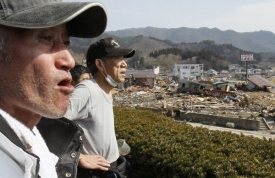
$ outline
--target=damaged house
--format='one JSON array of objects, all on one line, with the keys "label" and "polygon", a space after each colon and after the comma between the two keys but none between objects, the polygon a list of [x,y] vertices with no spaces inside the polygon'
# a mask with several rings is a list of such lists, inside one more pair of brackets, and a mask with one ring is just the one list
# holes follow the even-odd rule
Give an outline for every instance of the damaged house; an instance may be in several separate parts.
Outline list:
[{"label": "damaged house", "polygon": [[126,71],[126,78],[124,83],[119,85],[118,88],[121,89],[126,88],[130,86],[136,86],[153,88],[155,84],[156,75],[157,77],[159,74],[159,67],[154,67],[154,69],[140,70],[138,70],[130,69]]},{"label": "damaged house", "polygon": [[262,77],[259,75],[251,75],[253,76],[249,76],[247,85],[246,86],[247,89],[251,91],[267,91],[275,93],[273,92],[275,92],[274,87],[275,89],[275,84],[272,82],[263,77]]},{"label": "damaged house", "polygon": [[178,87],[177,92],[182,93],[188,92],[192,94],[200,94],[208,96],[221,97],[229,96],[234,97],[237,95],[237,91],[235,85],[235,84],[227,82],[206,83],[187,80],[179,80],[179,84]]},{"label": "damaged house", "polygon": [[237,91],[234,83],[226,82],[222,82],[218,81],[220,82],[216,82],[213,84],[215,89],[216,89],[228,92],[235,92]]},{"label": "damaged house", "polygon": [[181,93],[185,93],[188,92],[192,94],[202,94],[204,93],[204,89],[211,89],[214,87],[211,84],[201,83],[195,81],[185,80],[178,80],[178,87],[177,92]]}]

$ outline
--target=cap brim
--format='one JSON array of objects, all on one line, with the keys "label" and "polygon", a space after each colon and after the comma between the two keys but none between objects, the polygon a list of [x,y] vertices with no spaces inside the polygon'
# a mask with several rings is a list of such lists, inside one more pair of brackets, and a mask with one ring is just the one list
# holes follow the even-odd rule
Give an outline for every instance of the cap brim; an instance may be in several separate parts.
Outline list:
[{"label": "cap brim", "polygon": [[128,58],[132,57],[135,53],[135,50],[133,49],[127,49],[121,48],[117,48],[116,50],[112,52],[105,56],[108,57],[116,57],[123,56],[124,58]]},{"label": "cap brim", "polygon": [[67,23],[67,25],[70,35],[76,37],[90,38],[99,36],[103,33],[106,27],[107,23],[107,16],[106,11],[103,5],[99,3],[93,3],[63,2],[52,2],[50,3],[32,7],[21,12],[20,13],[12,14],[5,18],[0,20],[0,24],[3,25],[13,27],[33,29],[46,28],[52,27]]}]

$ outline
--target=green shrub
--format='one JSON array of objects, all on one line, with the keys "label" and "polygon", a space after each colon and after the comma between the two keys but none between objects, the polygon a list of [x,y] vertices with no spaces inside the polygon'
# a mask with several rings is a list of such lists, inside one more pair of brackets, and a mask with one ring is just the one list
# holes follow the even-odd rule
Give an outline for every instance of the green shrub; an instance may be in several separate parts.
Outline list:
[{"label": "green shrub", "polygon": [[197,178],[248,177],[275,177],[275,142],[271,139],[262,139],[244,136],[228,132],[214,131],[199,127],[193,127],[183,122],[175,121],[160,114],[145,110],[138,110],[127,108],[114,107],[115,117],[115,123],[117,138],[124,138],[131,147],[131,152],[128,156],[133,168],[133,178],[174,178],[193,177]]}]

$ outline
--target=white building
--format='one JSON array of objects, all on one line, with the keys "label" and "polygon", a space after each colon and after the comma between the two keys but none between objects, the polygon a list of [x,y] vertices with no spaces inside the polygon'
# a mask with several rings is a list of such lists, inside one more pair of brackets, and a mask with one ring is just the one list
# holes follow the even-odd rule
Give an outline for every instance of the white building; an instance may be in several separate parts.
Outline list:
[{"label": "white building", "polygon": [[179,79],[194,78],[199,78],[197,77],[203,78],[204,65],[202,64],[174,64],[174,70],[173,68],[174,74],[175,77],[176,75]]}]

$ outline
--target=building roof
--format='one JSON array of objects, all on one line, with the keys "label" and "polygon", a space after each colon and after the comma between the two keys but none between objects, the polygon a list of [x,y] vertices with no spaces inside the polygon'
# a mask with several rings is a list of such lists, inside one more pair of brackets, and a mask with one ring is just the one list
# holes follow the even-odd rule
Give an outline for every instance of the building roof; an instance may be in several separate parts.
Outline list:
[{"label": "building roof", "polygon": [[262,77],[259,75],[251,75],[253,76],[249,76],[248,81],[249,81],[260,87],[268,86],[275,87],[275,84],[272,82],[263,77]]}]

